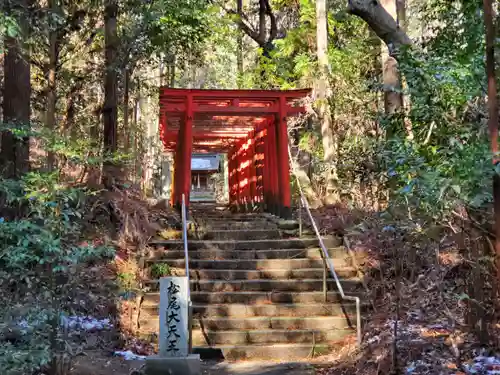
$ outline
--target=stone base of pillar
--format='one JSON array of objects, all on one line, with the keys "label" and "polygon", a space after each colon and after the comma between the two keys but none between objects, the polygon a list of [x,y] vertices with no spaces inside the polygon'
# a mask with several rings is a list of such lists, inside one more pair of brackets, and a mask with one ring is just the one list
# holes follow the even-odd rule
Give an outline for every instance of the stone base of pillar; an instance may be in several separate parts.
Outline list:
[{"label": "stone base of pillar", "polygon": [[199,354],[192,354],[185,357],[176,357],[178,358],[170,357],[171,358],[156,356],[151,356],[146,359],[145,374],[148,375],[163,375],[167,374],[174,375],[201,375],[201,362]]}]

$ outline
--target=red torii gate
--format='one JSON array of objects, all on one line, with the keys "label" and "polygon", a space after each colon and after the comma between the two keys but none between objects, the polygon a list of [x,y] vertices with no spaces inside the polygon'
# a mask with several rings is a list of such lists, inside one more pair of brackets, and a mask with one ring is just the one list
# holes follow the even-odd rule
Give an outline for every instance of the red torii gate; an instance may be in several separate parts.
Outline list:
[{"label": "red torii gate", "polygon": [[188,205],[191,182],[191,156],[193,152],[228,152],[230,204],[240,209],[247,209],[256,204],[262,204],[267,211],[285,218],[291,218],[291,197],[288,149],[287,117],[304,112],[305,108],[293,106],[295,101],[309,95],[310,89],[289,91],[265,90],[220,90],[176,89],[160,87],[160,135],[166,150],[174,151],[174,178],[171,198],[173,206],[180,207],[183,193]]}]

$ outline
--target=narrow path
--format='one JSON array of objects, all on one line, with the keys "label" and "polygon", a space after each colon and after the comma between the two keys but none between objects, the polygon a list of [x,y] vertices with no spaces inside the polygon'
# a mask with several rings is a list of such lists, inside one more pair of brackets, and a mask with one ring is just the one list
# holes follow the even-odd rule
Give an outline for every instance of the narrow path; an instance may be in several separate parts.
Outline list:
[{"label": "narrow path", "polygon": [[226,362],[222,363],[204,363],[202,374],[205,375],[315,375],[315,369],[310,364],[304,363],[281,363],[262,361],[250,361],[248,362],[236,362],[230,363]]},{"label": "narrow path", "polygon": [[[264,361],[246,361],[242,362],[202,362],[202,375],[315,375],[316,371],[310,364],[293,362],[287,363],[283,363]],[[105,356],[94,352],[87,356],[78,357],[75,362],[71,371],[70,375],[121,375],[142,374],[141,370],[145,361],[126,361],[122,358]]]}]

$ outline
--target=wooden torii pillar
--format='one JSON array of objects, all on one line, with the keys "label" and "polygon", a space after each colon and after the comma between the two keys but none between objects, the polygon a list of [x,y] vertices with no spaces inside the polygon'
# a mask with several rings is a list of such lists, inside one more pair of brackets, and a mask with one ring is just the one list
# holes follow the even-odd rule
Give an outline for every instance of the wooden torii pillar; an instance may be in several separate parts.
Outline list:
[{"label": "wooden torii pillar", "polygon": [[186,207],[189,206],[190,199],[191,177],[191,163],[193,143],[193,100],[192,96],[188,94],[185,100],[185,108],[184,121],[178,132],[174,162],[174,182],[173,205],[178,209],[180,209],[182,205],[182,195],[184,195]]},{"label": "wooden torii pillar", "polygon": [[276,126],[277,146],[277,150],[279,192],[278,215],[286,219],[291,219],[292,215],[291,204],[291,196],[289,160],[289,154],[288,150],[289,146],[287,124],[286,98],[284,96],[280,96],[279,103],[279,112],[277,116]]}]

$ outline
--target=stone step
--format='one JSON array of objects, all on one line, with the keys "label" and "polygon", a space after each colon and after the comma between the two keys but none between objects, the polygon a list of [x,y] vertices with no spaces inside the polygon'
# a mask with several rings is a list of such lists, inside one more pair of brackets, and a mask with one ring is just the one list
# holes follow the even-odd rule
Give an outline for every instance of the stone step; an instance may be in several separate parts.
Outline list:
[{"label": "stone step", "polygon": [[348,335],[344,339],[337,343],[321,344],[273,344],[251,345],[222,345],[215,348],[207,346],[199,346],[193,347],[193,353],[200,354],[201,360],[213,360],[213,359],[234,361],[239,360],[254,360],[289,361],[309,359],[315,356],[326,355],[342,345],[344,345],[346,340],[352,341]]},{"label": "stone step", "polygon": [[218,241],[229,240],[245,241],[259,239],[259,240],[272,239],[280,239],[280,231],[276,229],[238,229],[236,230],[223,230],[209,231],[204,233],[200,233],[201,239],[206,240],[214,240]]},{"label": "stone step", "polygon": [[[308,292],[264,292],[260,291],[256,292],[221,292],[217,293],[211,292],[199,292],[195,291],[191,293],[191,299],[194,304],[270,304],[274,303],[293,304],[300,303],[304,304],[311,303],[324,303],[324,295],[322,291]],[[158,292],[147,292],[144,297],[144,305],[150,305],[159,304],[160,296]],[[327,303],[341,303],[339,292],[327,292]],[[348,295],[361,296],[361,293],[352,293]],[[343,301],[349,305],[352,301]]]},{"label": "stone step", "polygon": [[317,330],[340,329],[350,328],[350,324],[355,325],[356,317],[336,317],[322,316],[316,317],[257,317],[237,318],[219,317],[203,318],[195,317],[193,320],[193,329],[203,329],[215,331],[224,330],[265,330],[269,329],[286,330]]},{"label": "stone step", "polygon": [[211,230],[233,230],[238,229],[242,230],[247,229],[277,229],[277,225],[269,221],[263,221],[235,221],[234,222],[228,221],[203,221],[197,222],[198,228],[205,228]]},{"label": "stone step", "polygon": [[[322,290],[323,284],[323,279],[283,280],[261,279],[255,280],[190,280],[191,284],[191,291],[214,292],[250,292],[257,291],[262,292],[266,291],[273,292],[299,292],[306,291],[310,292]],[[361,286],[360,280],[356,278],[346,279],[340,280],[345,293],[352,292]],[[159,289],[159,283],[156,279],[145,283],[152,291]],[[335,280],[328,278],[327,283],[329,290],[336,290]]]},{"label": "stone step", "polygon": [[[301,249],[315,247],[319,247],[319,242],[317,238],[292,238],[288,239],[274,239],[235,241],[227,240],[223,241],[197,240],[190,240],[188,245],[190,250],[207,249],[243,250],[256,250],[279,249]],[[150,242],[150,246],[156,247],[160,249],[184,249],[184,244],[182,240],[155,240]],[[336,237],[326,237],[322,240],[327,248],[332,248],[342,246],[341,239]]]},{"label": "stone step", "polygon": [[[214,318],[205,318],[193,317],[193,329],[201,329],[207,331],[224,331],[247,330],[321,330],[348,329],[355,325],[356,320],[354,316],[344,317],[333,317],[322,316],[318,317],[267,317],[233,318],[222,317]],[[139,322],[142,333],[149,332],[157,332],[159,328],[159,320],[158,316],[141,316]]]},{"label": "stone step", "polygon": [[223,221],[227,222],[246,221],[250,222],[251,221],[269,221],[269,219],[259,214],[220,214],[213,215],[205,213],[198,213],[192,212],[191,215],[196,221],[202,222],[219,221],[219,222]]},{"label": "stone step", "polygon": [[[240,260],[236,259],[226,260],[201,260],[191,259],[189,262],[190,269],[203,269],[226,270],[261,270],[274,269],[289,270],[311,268],[323,269],[323,263],[322,259],[296,258],[298,259],[254,259],[248,260],[244,259]],[[149,263],[165,263],[172,267],[185,269],[185,260],[181,259],[171,260],[167,259],[151,260]],[[335,268],[345,268],[351,265],[350,259],[335,259]]]},{"label": "stone step", "polygon": [[[222,345],[251,345],[274,344],[314,344],[326,344],[339,342],[353,334],[354,330],[349,328],[343,329],[314,330],[308,329],[293,330],[279,329],[245,330],[211,331],[207,329],[194,328],[192,334],[193,345],[197,347],[202,347],[207,346],[212,347]],[[155,337],[158,331],[158,321],[154,327],[153,324],[140,328],[139,335],[145,337]]]},{"label": "stone step", "polygon": [[[356,313],[356,305],[348,301],[343,305],[324,303],[296,304],[267,304],[257,305],[235,304],[219,304],[205,305],[193,304],[193,314],[198,316],[209,317],[228,317],[235,318],[258,317],[289,317],[312,316],[343,316],[345,313],[351,315]],[[144,301],[142,307],[146,314],[153,317],[159,315],[159,308],[158,304],[151,304],[151,301]]]},{"label": "stone step", "polygon": [[[317,268],[313,268],[309,269],[292,269],[288,270],[284,269],[247,270],[233,270],[229,269],[225,270],[209,269],[190,269],[190,275],[193,280],[201,280],[205,279],[212,280],[241,280],[272,279],[302,279],[309,278],[314,279],[323,277],[323,269]],[[356,269],[351,267],[346,267],[342,268],[336,268],[337,275],[341,278],[351,278],[357,275]],[[183,276],[186,274],[182,268],[174,274],[178,276]],[[154,281],[152,278],[147,281]]]},{"label": "stone step", "polygon": [[281,330],[277,329],[269,330],[255,330],[243,331],[239,330],[233,331],[207,331],[199,329],[194,329],[192,334],[193,346],[233,345],[270,344],[283,344],[287,343],[304,344],[337,342],[352,334],[353,330],[349,329],[312,330],[308,329],[300,330]]},{"label": "stone step", "polygon": [[[278,249],[256,250],[234,250],[212,249],[189,250],[188,254],[190,259],[209,260],[232,260],[236,259],[241,260],[270,259],[321,259],[321,248],[310,248],[308,249]],[[168,250],[164,251],[151,251],[151,258],[146,260],[149,262],[160,260],[182,260],[184,257],[184,250]],[[338,259],[345,259],[349,257],[347,252],[343,247],[328,249],[329,256],[334,259],[334,263]]]}]

